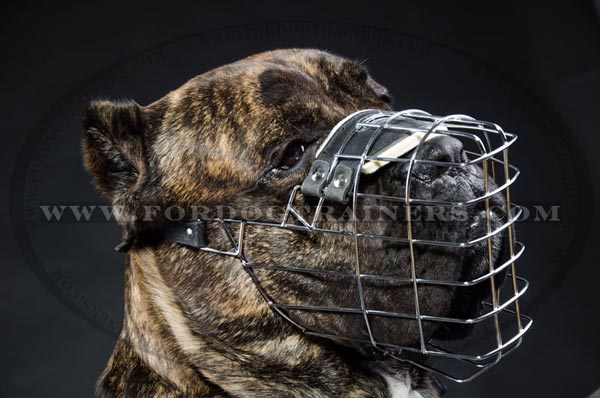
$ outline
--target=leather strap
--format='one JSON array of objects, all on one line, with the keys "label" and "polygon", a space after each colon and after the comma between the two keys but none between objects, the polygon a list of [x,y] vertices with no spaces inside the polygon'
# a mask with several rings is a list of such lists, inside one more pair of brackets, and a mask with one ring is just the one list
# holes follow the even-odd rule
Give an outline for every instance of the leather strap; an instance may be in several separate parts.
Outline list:
[{"label": "leather strap", "polygon": [[[323,198],[340,203],[345,203],[348,199],[348,194],[352,188],[356,174],[360,165],[360,159],[339,158],[336,164],[336,156],[343,155],[362,156],[374,134],[379,134],[369,149],[369,155],[377,155],[384,152],[414,133],[415,129],[429,129],[430,123],[421,122],[408,118],[399,118],[395,121],[401,123],[403,129],[388,130],[383,127],[356,126],[360,123],[375,122],[378,118],[387,119],[390,115],[377,110],[363,110],[349,116],[335,126],[317,153],[316,159],[313,163],[308,175],[303,182],[301,189],[304,195]],[[369,165],[369,171],[365,170],[365,165],[360,172],[371,173],[387,163],[379,161]],[[331,167],[336,167],[332,172]],[[407,148],[412,149],[414,145]]]},{"label": "leather strap", "polygon": [[162,233],[163,238],[168,241],[197,249],[207,246],[206,229],[206,222],[200,220],[173,225],[165,229]]},{"label": "leather strap", "polygon": [[[206,234],[206,223],[200,219],[195,221],[170,225],[160,231],[159,235],[161,239],[193,248],[197,249],[208,246]],[[114,248],[114,250],[123,253],[128,252],[133,245],[134,239],[125,239]]]}]

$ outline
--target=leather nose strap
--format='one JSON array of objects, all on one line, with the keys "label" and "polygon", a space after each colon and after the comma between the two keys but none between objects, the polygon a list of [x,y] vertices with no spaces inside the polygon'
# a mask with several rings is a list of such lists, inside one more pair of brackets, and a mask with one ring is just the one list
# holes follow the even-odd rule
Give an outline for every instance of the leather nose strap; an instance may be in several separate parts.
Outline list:
[{"label": "leather nose strap", "polygon": [[[371,144],[368,155],[384,158],[398,158],[414,149],[424,137],[427,130],[431,127],[431,123],[423,122],[408,118],[398,117],[394,122],[394,129],[387,129],[382,125],[377,123],[378,119],[387,120],[390,115],[376,110],[362,110],[350,115],[338,123],[332,130],[319,149],[310,170],[301,187],[303,194],[315,197],[323,197],[328,200],[344,204],[348,199],[348,194],[353,185],[355,176],[360,166],[360,158],[364,153],[374,134],[378,135]],[[361,169],[362,174],[372,174],[390,162],[381,160],[366,160]],[[433,133],[428,136],[428,140],[441,135]],[[354,158],[343,157],[344,155],[358,157]]]}]

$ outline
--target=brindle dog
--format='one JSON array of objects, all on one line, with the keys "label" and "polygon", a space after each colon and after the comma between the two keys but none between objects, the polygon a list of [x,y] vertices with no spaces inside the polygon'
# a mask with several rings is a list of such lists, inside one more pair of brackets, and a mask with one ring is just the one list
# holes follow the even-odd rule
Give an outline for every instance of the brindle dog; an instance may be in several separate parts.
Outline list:
[{"label": "brindle dog", "polygon": [[[223,206],[237,210],[253,206],[273,208],[285,203],[292,187],[304,180],[321,139],[340,119],[357,110],[367,108],[390,109],[391,98],[387,90],[375,81],[362,65],[320,50],[291,49],[265,52],[204,73],[144,108],[133,102],[93,102],[84,114],[84,161],[99,191],[111,200],[126,240],[132,244],[126,259],[124,326],[110,360],[97,385],[97,397],[219,397],[296,398],[438,397],[429,373],[382,357],[359,343],[343,344],[309,337],[273,312],[237,259],[197,250],[160,239],[160,232],[168,221],[161,212],[149,221],[146,213],[150,206],[183,208],[190,215],[195,206]],[[250,261],[346,270],[351,263],[352,243],[334,236],[281,229],[262,230],[258,227],[247,228],[246,256]],[[281,302],[349,307],[358,305],[355,283],[308,275],[257,270],[262,285]],[[434,167],[416,168],[413,192],[422,197],[459,200],[472,198],[483,193],[482,172],[477,167],[464,171]],[[467,252],[447,249],[421,253],[418,274],[453,280],[481,275],[485,270],[486,251],[481,246]],[[422,313],[444,316],[469,314],[479,300],[444,286],[420,287]],[[365,243],[363,263],[370,273],[403,275],[398,266],[409,258],[406,246],[378,241]],[[364,339],[363,320],[352,315],[307,313],[288,314],[307,328]],[[366,286],[368,303],[384,310],[409,313],[415,309],[411,286],[378,281]],[[481,209],[471,212],[464,223],[441,229],[439,224],[415,223],[414,228],[430,239],[467,239],[482,231]],[[390,165],[360,183],[367,192],[401,196],[406,169]],[[373,330],[381,339],[401,345],[416,342],[414,321],[398,319],[374,319]],[[465,156],[455,139],[431,140],[422,152],[431,158],[459,160]],[[394,235],[406,230],[400,225],[383,221],[370,226],[381,234]],[[212,245],[224,239],[215,226],[207,229]],[[426,323],[425,332],[428,337],[441,331]],[[503,238],[494,238],[494,256],[498,255]]]}]

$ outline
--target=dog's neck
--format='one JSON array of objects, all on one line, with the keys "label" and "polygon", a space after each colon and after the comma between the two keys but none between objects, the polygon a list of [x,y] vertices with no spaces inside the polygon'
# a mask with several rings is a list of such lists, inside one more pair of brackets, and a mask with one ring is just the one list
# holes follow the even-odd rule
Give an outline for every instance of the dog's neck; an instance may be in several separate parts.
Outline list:
[{"label": "dog's neck", "polygon": [[268,336],[241,346],[234,346],[194,329],[172,290],[164,279],[160,269],[169,264],[158,264],[156,257],[150,249],[130,251],[126,267],[125,320],[123,330],[107,368],[99,380],[97,394],[101,397],[155,397],[178,396],[208,398],[293,396],[299,398],[325,398],[345,396],[360,398],[374,397],[389,398],[433,398],[438,397],[429,379],[421,377],[417,387],[406,369],[397,373],[376,369],[360,368],[348,362],[325,346],[312,341],[295,331],[282,335]]}]

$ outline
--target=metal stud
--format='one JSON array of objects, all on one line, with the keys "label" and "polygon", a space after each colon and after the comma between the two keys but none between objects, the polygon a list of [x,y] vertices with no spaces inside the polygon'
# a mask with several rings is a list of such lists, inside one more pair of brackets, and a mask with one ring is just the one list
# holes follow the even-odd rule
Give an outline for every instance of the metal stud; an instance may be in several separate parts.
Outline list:
[{"label": "metal stud", "polygon": [[321,180],[325,177],[325,172],[322,168],[318,167],[320,168],[315,169],[312,174],[311,177],[312,180],[316,182],[320,181]]},{"label": "metal stud", "polygon": [[333,182],[334,187],[339,188],[348,184],[348,177],[346,174],[342,173],[335,175]]}]

